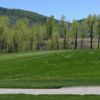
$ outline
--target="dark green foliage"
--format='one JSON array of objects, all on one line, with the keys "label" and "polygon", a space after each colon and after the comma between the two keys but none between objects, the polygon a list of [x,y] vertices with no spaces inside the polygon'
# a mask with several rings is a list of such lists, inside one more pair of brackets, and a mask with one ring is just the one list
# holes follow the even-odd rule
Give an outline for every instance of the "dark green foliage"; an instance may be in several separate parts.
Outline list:
[{"label": "dark green foliage", "polygon": [[48,17],[42,15],[32,12],[18,9],[8,9],[0,7],[0,16],[8,16],[10,20],[9,21],[11,25],[14,25],[15,24],[17,20],[19,20],[23,18],[27,18],[29,21],[30,26],[31,25],[35,23],[36,24],[37,23],[38,24],[42,23],[46,23],[46,22],[48,18]]},{"label": "dark green foliage", "polygon": [[77,96],[73,95],[74,96],[70,95],[50,95],[52,96],[45,95],[41,96],[43,95],[38,96],[32,95],[0,95],[0,100],[100,100],[100,96],[86,95],[88,96],[81,96],[75,95]]}]

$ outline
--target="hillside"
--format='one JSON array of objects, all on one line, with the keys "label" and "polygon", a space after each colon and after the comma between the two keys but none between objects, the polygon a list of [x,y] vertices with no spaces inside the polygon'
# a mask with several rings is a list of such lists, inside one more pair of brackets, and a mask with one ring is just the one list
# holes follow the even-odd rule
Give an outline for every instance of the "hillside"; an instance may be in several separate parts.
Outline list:
[{"label": "hillside", "polygon": [[12,24],[15,24],[16,20],[18,20],[22,18],[27,18],[29,20],[30,24],[37,23],[45,23],[48,17],[42,15],[34,12],[24,10],[16,9],[9,9],[0,7],[0,16],[8,16],[10,20],[11,25]]},{"label": "hillside", "polygon": [[66,51],[56,51],[38,52],[23,53],[11,54],[1,55],[0,58],[0,88],[53,88],[71,86],[91,86],[100,85],[100,51],[98,50],[90,51],[92,50],[87,50],[79,51],[81,50],[76,51],[72,50]]}]

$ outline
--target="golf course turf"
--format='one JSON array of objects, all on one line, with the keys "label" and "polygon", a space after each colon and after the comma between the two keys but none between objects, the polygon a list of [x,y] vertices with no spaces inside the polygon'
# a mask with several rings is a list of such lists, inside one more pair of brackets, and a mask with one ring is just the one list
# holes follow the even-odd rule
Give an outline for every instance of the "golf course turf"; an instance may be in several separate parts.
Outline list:
[{"label": "golf course turf", "polygon": [[96,50],[90,51],[92,50],[80,50],[74,51],[76,50],[71,50],[67,51],[67,50],[65,51],[54,51],[38,52],[24,53],[10,54],[4,55],[0,55],[0,88],[59,88],[65,86],[85,86],[100,85],[100,51]]},{"label": "golf course turf", "polygon": [[87,96],[74,96],[68,95],[70,96],[64,95],[57,95],[59,96],[56,95],[52,96],[54,95],[50,96],[45,96],[47,95],[43,96],[39,96],[25,95],[0,95],[0,100],[100,100],[100,96],[91,96],[93,95]]}]

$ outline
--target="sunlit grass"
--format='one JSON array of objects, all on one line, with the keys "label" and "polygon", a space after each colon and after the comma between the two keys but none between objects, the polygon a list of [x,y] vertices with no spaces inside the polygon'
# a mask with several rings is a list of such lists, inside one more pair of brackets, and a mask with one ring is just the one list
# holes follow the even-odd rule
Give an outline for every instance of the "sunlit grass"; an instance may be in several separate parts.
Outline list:
[{"label": "sunlit grass", "polygon": [[68,86],[87,85],[100,85],[100,51],[93,50],[95,51],[85,50],[81,51],[77,50],[77,51],[72,50],[70,51],[53,51],[26,53],[15,54],[1,55],[0,58],[0,87],[7,87],[26,88],[50,88],[55,87],[55,88],[64,86]]}]

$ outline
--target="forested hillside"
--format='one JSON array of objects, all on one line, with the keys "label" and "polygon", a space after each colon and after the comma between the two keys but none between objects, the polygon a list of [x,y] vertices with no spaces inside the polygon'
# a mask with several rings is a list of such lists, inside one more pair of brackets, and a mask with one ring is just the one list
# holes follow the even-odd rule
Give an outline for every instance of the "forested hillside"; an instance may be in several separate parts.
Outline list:
[{"label": "forested hillside", "polygon": [[15,24],[16,21],[22,18],[27,18],[28,19],[30,24],[32,25],[34,23],[46,23],[46,21],[48,17],[42,15],[34,12],[24,10],[16,9],[9,9],[0,7],[0,16],[8,16],[10,21],[10,24]]},{"label": "forested hillside", "polygon": [[74,20],[72,23],[67,22],[64,15],[61,19],[60,21],[55,20],[54,16],[46,17],[39,14],[27,11],[21,10],[12,9],[0,8],[0,52],[2,53],[17,52],[24,51],[43,50],[50,50],[69,49],[84,49],[88,48],[89,49],[100,48],[100,21],[98,16],[94,15],[90,15],[86,18],[79,21]]}]

